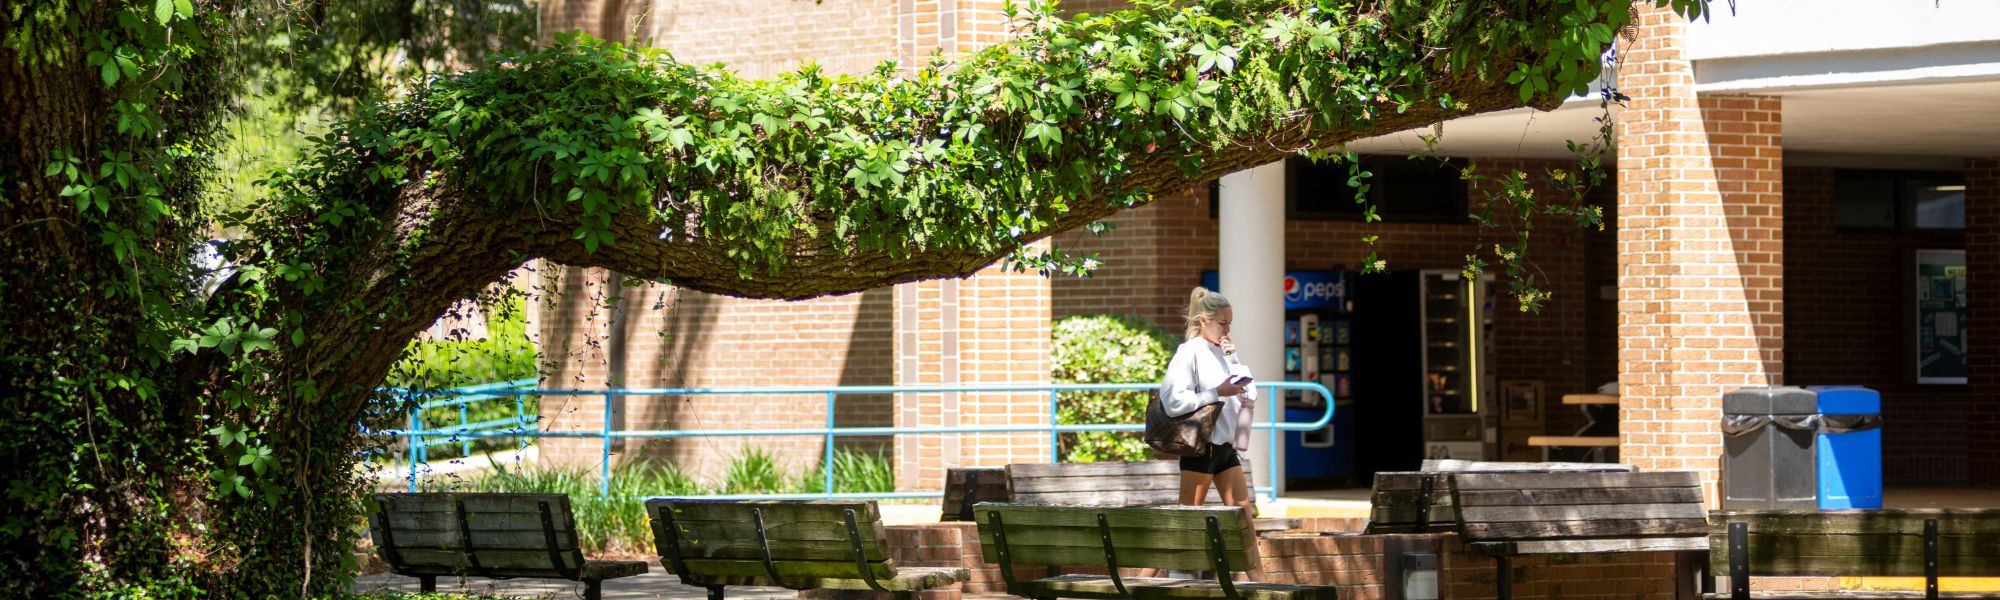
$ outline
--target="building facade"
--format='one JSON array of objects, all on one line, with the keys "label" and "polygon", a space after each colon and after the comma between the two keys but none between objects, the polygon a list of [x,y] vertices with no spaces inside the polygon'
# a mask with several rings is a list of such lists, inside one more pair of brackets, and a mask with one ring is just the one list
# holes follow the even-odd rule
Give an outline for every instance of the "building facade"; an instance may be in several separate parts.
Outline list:
[{"label": "building facade", "polygon": [[[1618,382],[1618,456],[1645,469],[1698,469],[1714,482],[1722,446],[1720,396],[1726,390],[1755,385],[1864,385],[1883,391],[1885,471],[1891,483],[2000,483],[2000,295],[2000,159],[2000,114],[1986,101],[2000,91],[2000,6],[1977,3],[1882,5],[1861,0],[1774,0],[1729,7],[1696,24],[1650,8],[1620,52],[1618,86],[1633,99],[1616,110],[1617,182],[1601,191],[1607,228],[1579,229],[1557,217],[1536,223],[1534,257],[1539,285],[1554,294],[1538,313],[1522,312],[1496,293],[1482,307],[1486,407],[1474,438],[1485,458],[1540,458],[1527,436],[1575,434],[1587,418],[1558,399]],[[1358,271],[1371,234],[1392,272],[1455,272],[1496,234],[1437,210],[1432,198],[1387,194],[1385,208],[1409,202],[1411,218],[1369,224],[1309,207],[1327,187],[1305,167],[1280,163],[1246,171],[1114,216],[1109,234],[1066,233],[1043,243],[1099,256],[1104,266],[1090,279],[1047,279],[989,269],[971,278],[917,283],[801,302],[745,301],[657,286],[624,287],[611,273],[544,267],[535,278],[547,299],[533,317],[544,359],[557,366],[548,387],[739,387],[867,385],[1043,384],[1049,381],[1049,323],[1070,315],[1131,312],[1178,332],[1185,295],[1211,271],[1238,306],[1238,337],[1246,362],[1274,375],[1288,361],[1283,291],[1274,283],[1290,272]],[[882,61],[957,56],[1007,39],[1008,28],[1000,0],[829,0],[821,2],[550,0],[541,5],[544,37],[571,30],[663,46],[684,62],[723,62],[747,77],[768,77],[811,60],[834,72],[863,73]],[[737,429],[818,426],[829,421],[844,426],[944,426],[1048,423],[1049,399],[1038,393],[934,393],[886,397],[720,396],[610,400],[611,426],[623,429]],[[1604,111],[1595,99],[1579,98],[1552,112],[1512,111],[1447,122],[1440,154],[1490,171],[1565,166],[1565,140],[1591,138]],[[903,490],[937,489],[944,468],[1049,460],[1046,433],[842,439],[841,446],[892,454]],[[711,475],[748,445],[763,446],[799,469],[820,459],[821,437],[616,442],[617,460],[654,456]],[[552,430],[596,431],[606,426],[604,396],[545,398],[543,412]],[[1363,417],[1422,408],[1369,406],[1360,391],[1398,385],[1357,372],[1345,409]],[[1352,149],[1391,161],[1418,147],[1414,132],[1359,142]],[[545,457],[595,465],[598,443],[547,440]],[[1915,260],[1957,252],[1956,276],[1926,277]],[[1352,454],[1421,454],[1420,441],[1378,443]],[[1534,389],[1532,410],[1496,404],[1512,389]],[[1476,202],[1488,189],[1460,182],[1457,202]],[[1115,8],[1116,2],[1065,2],[1069,11]],[[1438,182],[1412,179],[1411,190],[1435,190]]]}]

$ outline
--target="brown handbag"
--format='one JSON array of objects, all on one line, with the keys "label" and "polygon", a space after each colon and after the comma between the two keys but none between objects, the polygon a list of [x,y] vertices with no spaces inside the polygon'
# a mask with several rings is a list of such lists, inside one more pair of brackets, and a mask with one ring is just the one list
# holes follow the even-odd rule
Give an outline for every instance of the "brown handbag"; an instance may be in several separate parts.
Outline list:
[{"label": "brown handbag", "polygon": [[1209,403],[1179,417],[1168,415],[1159,397],[1156,393],[1147,406],[1144,441],[1157,452],[1182,457],[1202,457],[1209,453],[1211,444],[1210,439],[1218,416],[1224,404],[1220,402]]}]

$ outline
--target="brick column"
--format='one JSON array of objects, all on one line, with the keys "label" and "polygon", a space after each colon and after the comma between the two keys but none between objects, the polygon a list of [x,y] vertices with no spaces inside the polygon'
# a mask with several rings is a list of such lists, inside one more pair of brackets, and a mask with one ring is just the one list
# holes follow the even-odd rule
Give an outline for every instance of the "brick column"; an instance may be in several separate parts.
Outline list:
[{"label": "brick column", "polygon": [[1968,429],[1970,480],[1977,484],[2000,485],[2000,406],[1993,399],[2000,398],[2000,157],[1966,160],[1966,240],[1968,313],[1967,317],[1968,381],[1972,402]]},{"label": "brick column", "polygon": [[[894,298],[894,382],[899,385],[1049,384],[1050,380],[1052,293],[1050,280],[1035,273],[1010,273],[991,265],[966,279],[921,282],[897,286]],[[1001,466],[1014,462],[1048,462],[1050,441],[1046,433],[900,436],[895,445],[896,479],[899,490],[941,490],[944,468],[956,466]],[[911,66],[926,61],[934,49],[951,59],[1006,40],[1009,32],[1002,0],[901,0],[898,6],[900,49]],[[996,393],[903,394],[896,400],[895,421],[898,426],[1042,425],[1050,421],[1047,393]],[[1036,243],[1037,251],[1049,248],[1049,241]]]},{"label": "brick column", "polygon": [[[920,282],[896,286],[894,316],[895,381],[899,385],[1032,385],[1050,383],[1050,280],[1035,273],[1010,273],[992,265],[967,279]],[[896,445],[896,481],[900,490],[940,490],[945,468],[960,466],[1002,466],[1015,462],[1048,462],[1050,437],[1045,433],[1007,433],[1003,434],[899,436]],[[1049,402],[1047,393],[1021,392],[902,394],[897,400],[895,422],[898,427],[927,427],[1039,425],[1049,423]]]},{"label": "brick column", "polygon": [[1618,122],[1619,367],[1621,387],[1621,455],[1624,461],[1646,470],[1693,470],[1701,472],[1711,505],[1718,499],[1720,394],[1737,387],[1782,384],[1782,173],[1779,99],[1739,95],[1695,95],[1691,64],[1685,56],[1685,21],[1668,10],[1642,10],[1637,41],[1626,52],[1619,83],[1632,98]]}]

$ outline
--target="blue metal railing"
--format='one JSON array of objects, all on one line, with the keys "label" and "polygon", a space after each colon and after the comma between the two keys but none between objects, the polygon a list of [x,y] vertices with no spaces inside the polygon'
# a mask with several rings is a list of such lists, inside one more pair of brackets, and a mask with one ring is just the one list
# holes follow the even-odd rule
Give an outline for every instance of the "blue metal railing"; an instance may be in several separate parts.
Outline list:
[{"label": "blue metal railing", "polygon": [[[478,396],[499,397],[509,395],[570,396],[605,396],[603,427],[599,432],[528,430],[525,420],[510,428],[469,429],[468,425],[426,430],[412,413],[411,429],[381,431],[376,434],[412,438],[409,483],[412,492],[417,490],[417,464],[428,460],[422,449],[432,444],[469,443],[472,438],[596,438],[602,440],[600,467],[600,494],[609,495],[611,446],[614,439],[655,439],[668,438],[810,436],[824,436],[823,468],[825,492],[816,494],[774,494],[705,496],[715,498],[813,499],[866,498],[917,498],[942,497],[940,492],[835,493],[833,460],[836,437],[847,436],[1048,432],[1051,463],[1060,462],[1059,438],[1062,433],[1109,431],[1140,432],[1144,424],[1059,424],[1057,406],[1061,392],[1094,391],[1156,391],[1158,383],[937,386],[859,386],[739,388],[728,389],[666,388],[587,390],[523,389],[518,381],[451,390]],[[713,395],[825,395],[827,420],[823,428],[775,429],[615,430],[612,415],[613,399],[624,396],[708,396]],[[839,395],[887,395],[911,393],[995,393],[1000,392],[1047,392],[1050,405],[1049,422],[1045,425],[1013,425],[934,427],[836,427],[835,406]],[[1281,436],[1275,432],[1319,430],[1331,422],[1334,412],[1332,392],[1318,382],[1256,382],[1265,393],[1259,403],[1268,420],[1252,424],[1254,429],[1269,431],[1269,456],[1276,457]],[[1282,394],[1269,393],[1281,390],[1301,390],[1319,395],[1327,409],[1316,421],[1306,422],[1281,421]],[[1266,465],[1263,469],[1267,486],[1253,486],[1253,492],[1275,497],[1282,465]],[[439,406],[475,401],[462,396],[437,402]],[[426,441],[438,437],[450,438],[444,442]]]},{"label": "blue metal railing", "polygon": [[[525,389],[531,388],[538,382],[535,378],[435,390],[414,390],[402,388],[383,388],[384,392],[397,395],[441,399],[423,401],[408,414],[409,429],[403,431],[425,434],[409,436],[407,453],[410,459],[411,481],[415,481],[417,465],[429,463],[429,447],[456,444],[462,445],[461,456],[471,456],[473,438],[487,436],[463,435],[480,432],[525,432],[529,425],[540,422],[540,414],[528,415],[525,410]],[[514,402],[514,417],[469,422],[470,406],[482,402],[509,399]],[[458,407],[458,425],[432,428],[425,427],[423,415],[427,409]],[[519,446],[525,448],[528,438],[535,436],[510,433],[499,437],[519,437]],[[396,430],[370,433],[387,434]],[[441,436],[446,439],[430,439]]]}]

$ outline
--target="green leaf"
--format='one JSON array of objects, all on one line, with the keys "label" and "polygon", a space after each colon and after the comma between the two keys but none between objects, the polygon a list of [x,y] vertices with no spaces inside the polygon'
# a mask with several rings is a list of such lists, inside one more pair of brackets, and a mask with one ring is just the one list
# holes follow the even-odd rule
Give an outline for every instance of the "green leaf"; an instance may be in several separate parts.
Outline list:
[{"label": "green leaf", "polygon": [[177,14],[184,19],[191,19],[194,15],[194,9],[191,0],[176,0],[175,5]]},{"label": "green leaf", "polygon": [[174,0],[156,0],[154,9],[154,13],[157,21],[162,24],[166,24],[170,22],[174,12]]}]

